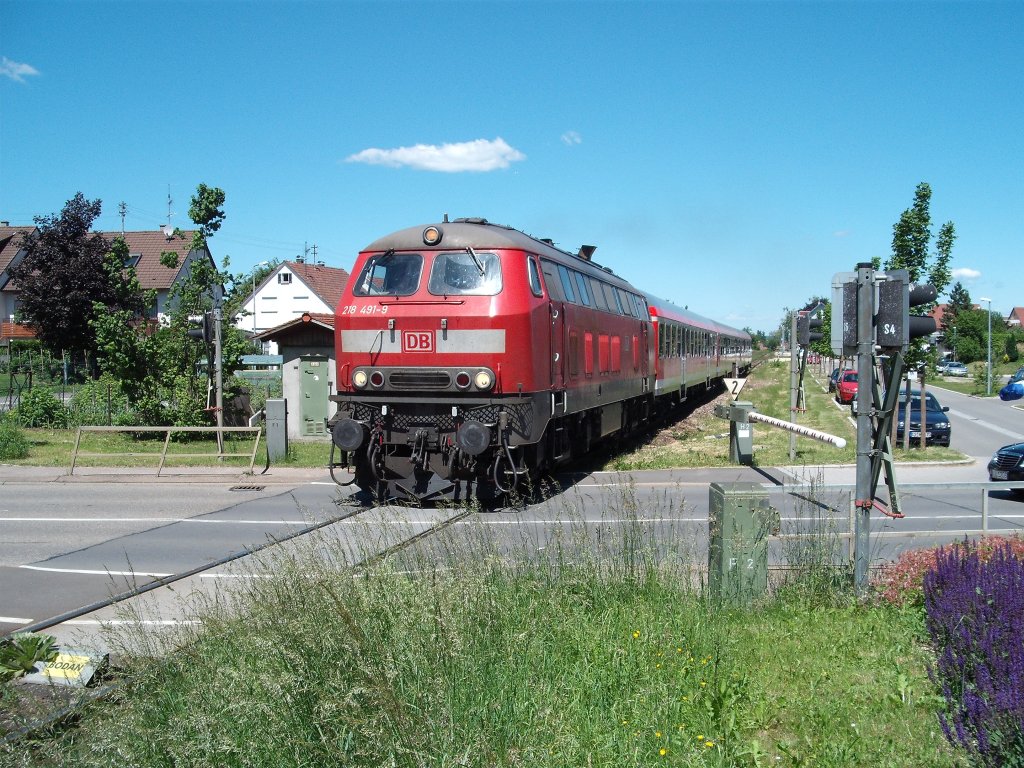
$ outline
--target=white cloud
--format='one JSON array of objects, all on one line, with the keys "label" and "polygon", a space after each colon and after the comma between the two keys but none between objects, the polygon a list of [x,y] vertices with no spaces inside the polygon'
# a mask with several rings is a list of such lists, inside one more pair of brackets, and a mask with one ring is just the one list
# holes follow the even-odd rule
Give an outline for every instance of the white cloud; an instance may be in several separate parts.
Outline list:
[{"label": "white cloud", "polygon": [[389,149],[370,148],[347,157],[345,161],[392,167],[408,167],[423,170],[452,173],[468,171],[483,172],[507,168],[513,162],[525,160],[526,155],[512,147],[499,137],[492,141],[480,139],[467,142],[438,145],[419,145]]},{"label": "white cloud", "polygon": [[577,131],[569,131],[561,135],[561,139],[563,143],[569,146],[578,145],[582,143],[582,137]]},{"label": "white cloud", "polygon": [[25,82],[24,78],[27,76],[36,76],[40,74],[35,68],[28,64],[20,63],[11,60],[3,56],[0,60],[0,74],[18,82]]},{"label": "white cloud", "polygon": [[958,268],[952,270],[952,277],[958,280],[974,280],[980,277],[982,273],[977,270],[969,268]]}]

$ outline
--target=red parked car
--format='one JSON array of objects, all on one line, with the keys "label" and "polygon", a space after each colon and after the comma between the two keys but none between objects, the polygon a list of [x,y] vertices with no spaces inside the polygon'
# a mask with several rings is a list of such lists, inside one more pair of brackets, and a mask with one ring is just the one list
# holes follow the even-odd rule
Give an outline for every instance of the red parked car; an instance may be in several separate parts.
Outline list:
[{"label": "red parked car", "polygon": [[846,404],[851,403],[857,392],[858,375],[856,371],[850,370],[846,370],[841,374],[837,383],[836,392],[836,398],[842,404]]}]

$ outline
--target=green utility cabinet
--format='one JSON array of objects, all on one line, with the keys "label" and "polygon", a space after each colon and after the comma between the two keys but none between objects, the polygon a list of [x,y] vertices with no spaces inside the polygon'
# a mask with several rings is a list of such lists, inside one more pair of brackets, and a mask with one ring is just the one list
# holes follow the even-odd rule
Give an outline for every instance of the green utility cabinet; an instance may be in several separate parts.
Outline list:
[{"label": "green utility cabinet", "polygon": [[779,528],[779,513],[769,505],[767,492],[760,485],[753,483],[736,483],[728,484],[712,483],[710,487],[709,531],[709,588],[713,600],[727,604],[746,605],[767,591],[767,548],[769,535],[777,533]]}]

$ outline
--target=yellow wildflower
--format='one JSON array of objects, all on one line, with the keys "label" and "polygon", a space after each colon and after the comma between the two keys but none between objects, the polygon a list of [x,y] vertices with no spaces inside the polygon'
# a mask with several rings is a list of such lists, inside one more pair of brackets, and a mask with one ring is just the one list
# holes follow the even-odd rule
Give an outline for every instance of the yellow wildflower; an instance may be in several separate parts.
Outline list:
[{"label": "yellow wildflower", "polygon": [[666,748],[662,747],[659,751],[659,755],[661,756],[665,756],[666,755],[668,751]]}]

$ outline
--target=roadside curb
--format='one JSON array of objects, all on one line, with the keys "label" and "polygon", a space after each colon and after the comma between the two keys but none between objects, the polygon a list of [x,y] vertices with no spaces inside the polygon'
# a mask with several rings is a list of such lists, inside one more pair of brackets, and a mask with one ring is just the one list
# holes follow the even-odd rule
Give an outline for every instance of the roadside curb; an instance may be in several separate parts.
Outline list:
[{"label": "roadside curb", "polygon": [[73,476],[65,467],[42,467],[0,464],[0,485],[23,483],[109,483],[128,484],[132,483],[197,484],[276,485],[290,484],[297,485],[312,482],[333,482],[327,468],[286,468],[272,469],[265,474],[217,471],[211,467],[209,472],[200,467],[187,473],[163,471],[158,477],[154,470],[132,471],[121,468],[102,468],[98,467],[78,468]]}]

